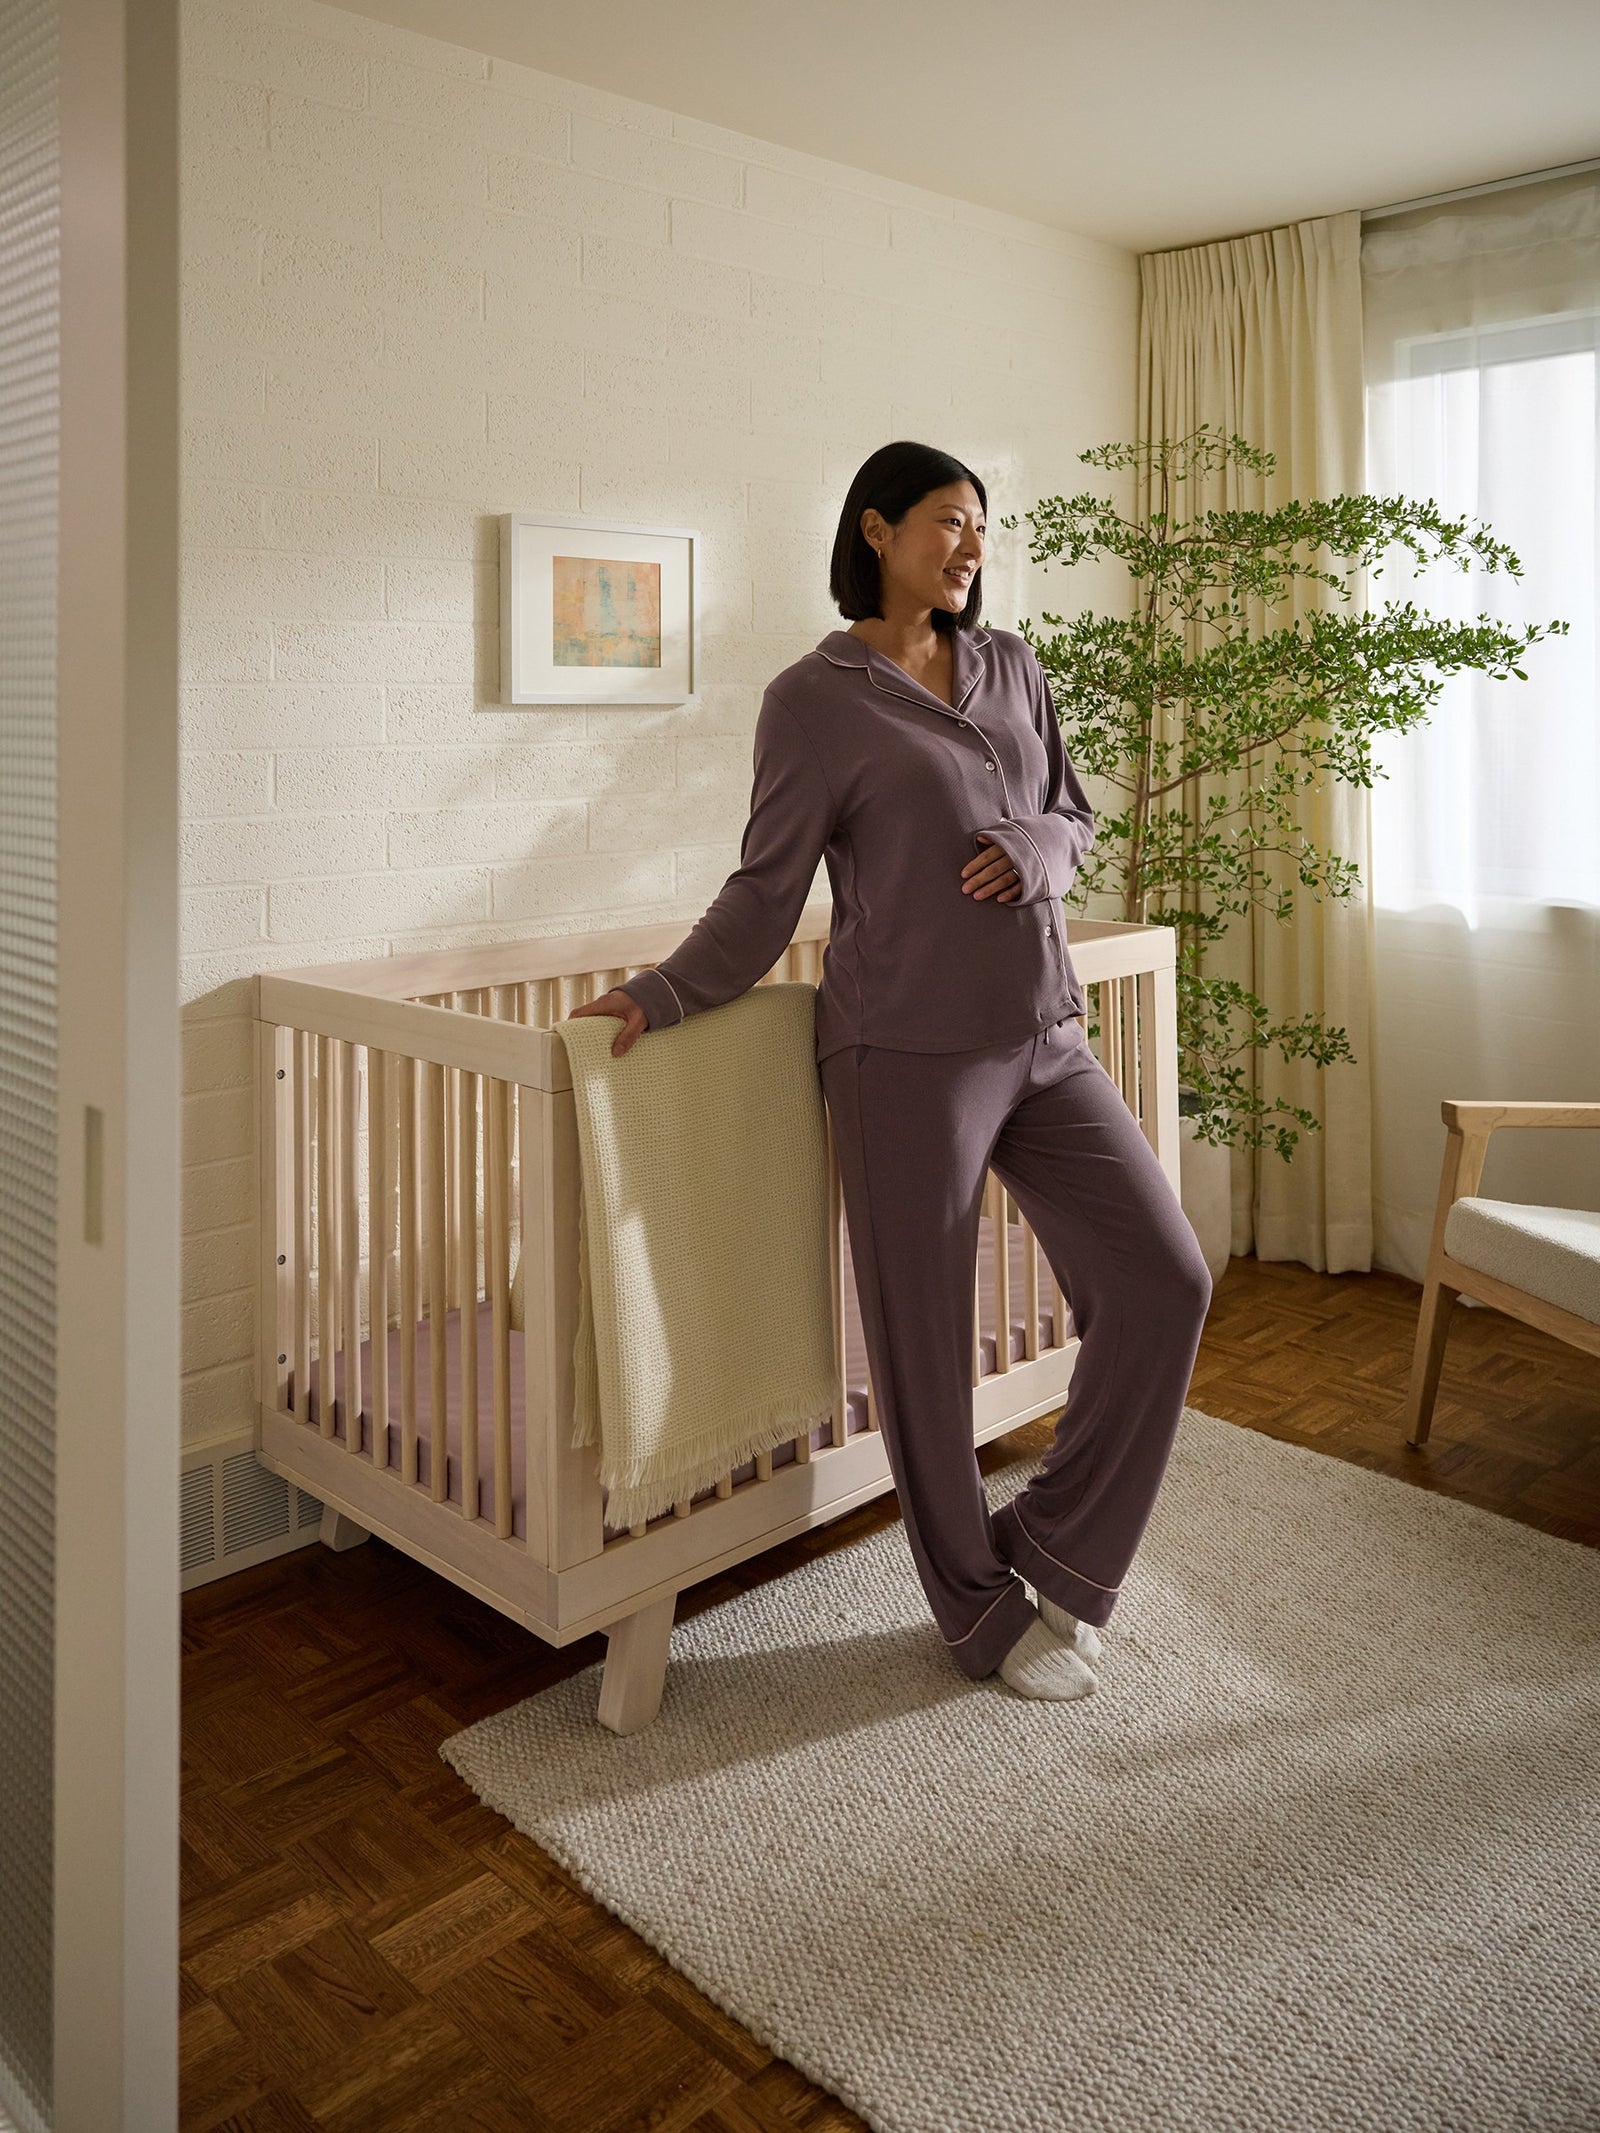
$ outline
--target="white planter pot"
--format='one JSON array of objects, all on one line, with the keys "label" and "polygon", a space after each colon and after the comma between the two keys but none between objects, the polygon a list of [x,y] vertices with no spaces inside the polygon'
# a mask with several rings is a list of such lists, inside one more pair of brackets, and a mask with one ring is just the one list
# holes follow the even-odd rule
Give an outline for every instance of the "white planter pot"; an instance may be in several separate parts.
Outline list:
[{"label": "white planter pot", "polygon": [[1231,1243],[1231,1149],[1226,1145],[1211,1145],[1197,1138],[1194,1119],[1180,1114],[1180,1200],[1201,1247],[1214,1286],[1227,1270]]}]

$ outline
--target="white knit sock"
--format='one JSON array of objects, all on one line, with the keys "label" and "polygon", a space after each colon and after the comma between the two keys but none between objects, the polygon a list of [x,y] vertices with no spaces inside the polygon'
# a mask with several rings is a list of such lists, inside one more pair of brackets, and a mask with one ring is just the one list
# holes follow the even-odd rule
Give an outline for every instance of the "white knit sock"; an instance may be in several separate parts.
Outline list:
[{"label": "white knit sock", "polygon": [[1092,1625],[1087,1624],[1040,1592],[1036,1592],[1037,1609],[1042,1620],[1061,1638],[1072,1645],[1082,1659],[1092,1666],[1101,1658],[1101,1641]]},{"label": "white knit sock", "polygon": [[1036,1616],[999,1664],[998,1671],[1002,1679],[1019,1694],[1036,1699],[1071,1700],[1093,1693],[1097,1678],[1076,1651]]}]

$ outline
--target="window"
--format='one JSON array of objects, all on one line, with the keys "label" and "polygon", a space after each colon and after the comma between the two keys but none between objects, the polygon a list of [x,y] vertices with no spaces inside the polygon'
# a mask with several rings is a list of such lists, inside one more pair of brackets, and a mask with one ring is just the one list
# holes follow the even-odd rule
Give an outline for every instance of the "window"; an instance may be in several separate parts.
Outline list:
[{"label": "window", "polygon": [[1485,613],[1508,626],[1564,618],[1570,634],[1533,645],[1524,663],[1526,682],[1462,673],[1449,678],[1425,727],[1380,738],[1375,754],[1385,772],[1373,793],[1373,882],[1383,905],[1447,902],[1472,919],[1481,897],[1600,904],[1600,674],[1597,670],[1596,619],[1600,518],[1596,441],[1600,367],[1600,313],[1592,312],[1408,340],[1396,352],[1400,376],[1368,392],[1368,488],[1434,500],[1447,515],[1482,519],[1517,553],[1524,575],[1438,565],[1419,573],[1403,548],[1388,560],[1372,591],[1465,622]]},{"label": "window", "polygon": [[[1369,587],[1373,602],[1414,600],[1424,610],[1466,622],[1483,615],[1509,626],[1565,620],[1570,632],[1533,645],[1522,662],[1526,681],[1462,673],[1447,679],[1425,726],[1375,742],[1372,875],[1375,902],[1387,909],[1446,904],[1476,926],[1492,901],[1600,906],[1600,656],[1597,652],[1597,590],[1600,586],[1600,188],[1592,176],[1577,185],[1531,186],[1407,218],[1404,231],[1378,223],[1362,243],[1368,315],[1368,489],[1433,499],[1446,515],[1482,521],[1518,555],[1523,575],[1439,565],[1419,573],[1408,550],[1395,549]],[[1531,294],[1581,295],[1580,303],[1516,316]]]}]

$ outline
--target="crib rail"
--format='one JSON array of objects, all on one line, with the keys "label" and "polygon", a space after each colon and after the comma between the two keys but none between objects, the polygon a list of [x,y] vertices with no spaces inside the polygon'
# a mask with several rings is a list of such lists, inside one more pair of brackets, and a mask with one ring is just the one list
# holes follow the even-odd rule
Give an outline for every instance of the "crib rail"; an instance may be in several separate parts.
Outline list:
[{"label": "crib rail", "polygon": [[[848,1369],[848,1238],[829,1121],[830,1256],[835,1352],[847,1397],[827,1419],[645,1524],[615,1531],[606,1522],[593,1452],[571,1448],[572,1349],[577,1317],[577,1137],[570,1074],[554,1024],[677,945],[681,926],[527,941],[261,976],[259,993],[262,1237],[260,1398],[268,1462],[311,1461],[329,1500],[391,1508],[394,1530],[426,1543],[460,1581],[507,1605],[484,1549],[515,1550],[528,1564],[531,1617],[557,1622],[556,1578],[642,1543],[669,1564],[691,1558],[670,1532],[709,1515],[728,1518],[730,1538],[757,1529],[751,1492],[804,1489],[795,1472],[837,1459],[842,1473],[880,1424],[870,1372]],[[1016,1203],[993,1175],[985,1188],[989,1264],[975,1266],[972,1367],[977,1435],[991,1434],[1061,1402],[1072,1348],[1067,1300]],[[1068,941],[1098,1017],[1097,1052],[1177,1185],[1176,1052],[1172,936],[1167,928],[1077,922]],[[765,981],[819,981],[830,913],[806,911],[787,952]],[[459,1538],[447,1543],[432,1507],[446,1506]],[[1036,1400],[1016,1379],[1037,1374]]]}]

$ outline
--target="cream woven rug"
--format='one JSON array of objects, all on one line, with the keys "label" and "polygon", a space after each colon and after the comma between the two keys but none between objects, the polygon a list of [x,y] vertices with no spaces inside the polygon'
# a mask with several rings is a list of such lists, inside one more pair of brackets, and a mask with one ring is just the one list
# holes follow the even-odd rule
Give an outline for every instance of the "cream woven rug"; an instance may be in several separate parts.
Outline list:
[{"label": "cream woven rug", "polygon": [[[678,1625],[660,1717],[623,1739],[596,1724],[597,1667],[454,1736],[441,1752],[469,1783],[760,2040],[888,2133],[1594,2133],[1600,2114],[1600,1553],[1186,1408],[1166,1480],[1108,1633],[1099,1693],[1079,1705],[1031,1704],[956,1674],[927,1615],[898,1524]],[[987,1479],[994,1506],[1036,1470],[1026,1459]]]}]

